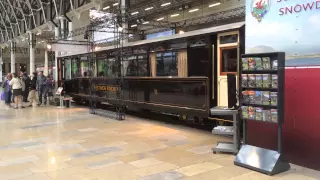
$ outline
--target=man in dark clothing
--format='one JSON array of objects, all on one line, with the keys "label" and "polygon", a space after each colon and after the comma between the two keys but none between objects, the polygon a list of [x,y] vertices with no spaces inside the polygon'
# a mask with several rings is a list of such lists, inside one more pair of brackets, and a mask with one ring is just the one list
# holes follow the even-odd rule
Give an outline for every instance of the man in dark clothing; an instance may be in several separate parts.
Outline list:
[{"label": "man in dark clothing", "polygon": [[35,71],[32,76],[31,82],[30,84],[30,88],[29,99],[30,103],[29,107],[32,107],[33,106],[33,102],[36,101],[36,97],[37,81],[37,74]]},{"label": "man in dark clothing", "polygon": [[42,103],[42,96],[44,96],[44,105],[46,105],[47,101],[46,85],[46,78],[43,74],[43,72],[42,70],[37,78],[37,83],[39,98],[39,103],[36,105],[40,106]]},{"label": "man in dark clothing", "polygon": [[26,72],[22,74],[24,75],[23,76],[22,79],[25,84],[25,90],[23,96],[23,102],[29,102],[28,99],[29,91],[31,83],[31,80]]}]

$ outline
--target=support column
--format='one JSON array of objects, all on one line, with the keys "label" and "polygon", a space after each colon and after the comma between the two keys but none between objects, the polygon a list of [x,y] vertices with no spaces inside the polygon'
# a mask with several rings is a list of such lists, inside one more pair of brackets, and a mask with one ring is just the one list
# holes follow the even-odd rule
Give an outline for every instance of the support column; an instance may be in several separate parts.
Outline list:
[{"label": "support column", "polygon": [[69,37],[71,37],[67,39],[70,40],[74,39],[73,38],[72,36],[73,36],[72,32],[73,30],[73,26],[72,22],[68,22],[68,23]]},{"label": "support column", "polygon": [[0,67],[1,65],[0,70],[0,82],[2,82],[3,78],[2,76],[4,69],[2,69],[3,65],[2,67],[3,63],[3,52],[1,47],[0,50]]},{"label": "support column", "polygon": [[[58,58],[59,52],[57,51],[55,51],[55,69],[54,71],[52,70],[54,73],[54,79],[57,85],[58,81]],[[60,35],[59,30],[59,28],[57,27],[55,27],[55,38],[58,39]]]},{"label": "support column", "polygon": [[[121,23],[124,32],[128,31],[128,24],[126,19],[125,18],[127,4],[126,3],[127,0],[121,0],[121,6],[120,4],[122,19],[122,25]],[[128,38],[124,37],[123,41],[123,45],[124,44],[128,43]]]},{"label": "support column", "polygon": [[60,32],[61,34],[61,38],[62,36],[64,40],[65,38],[65,19],[63,18],[60,19],[60,23],[61,27],[60,25],[61,29]]},{"label": "support column", "polygon": [[5,63],[5,74],[8,74],[10,71],[10,63]]},{"label": "support column", "polygon": [[30,58],[30,74],[31,74],[36,71],[35,66],[35,49],[36,41],[36,37],[33,33],[29,33],[29,42]]},{"label": "support column", "polygon": [[15,60],[16,43],[12,41],[11,40],[11,45],[10,49],[11,55],[11,73],[16,73],[16,69],[15,64],[16,63]]},{"label": "support column", "polygon": [[20,74],[20,63],[17,63],[15,64],[16,68],[16,72],[19,76]]},{"label": "support column", "polygon": [[45,56],[44,69],[44,75],[47,76],[48,76],[48,51],[46,48],[45,52]]}]

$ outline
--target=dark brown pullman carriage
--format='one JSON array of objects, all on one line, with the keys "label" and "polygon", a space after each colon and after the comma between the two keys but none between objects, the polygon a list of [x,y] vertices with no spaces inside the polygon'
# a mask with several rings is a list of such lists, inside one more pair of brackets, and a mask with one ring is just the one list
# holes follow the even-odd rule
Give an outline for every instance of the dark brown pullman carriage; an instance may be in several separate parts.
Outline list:
[{"label": "dark brown pullman carriage", "polygon": [[[218,117],[210,115],[210,109],[219,106],[228,106],[228,87],[227,74],[233,74],[238,76],[238,69],[239,55],[244,53],[244,22],[239,22],[220,26],[192,31],[181,34],[152,39],[126,43],[122,50],[123,54],[121,54],[124,80],[123,84],[124,104],[130,109],[144,109],[186,116],[190,119],[206,118],[210,119]],[[114,72],[117,68],[116,61],[118,57],[117,49],[110,47],[101,48],[101,49],[93,54],[93,67],[90,73],[94,76],[91,87],[88,78],[82,77],[88,70],[88,54],[83,54],[71,56],[67,56],[59,58],[63,67],[58,67],[58,69],[64,69],[63,73],[59,73],[59,82],[64,82],[65,92],[71,96],[76,101],[87,101],[91,98],[94,98],[97,102],[106,103],[113,105],[119,103],[117,96],[118,87],[116,87],[117,83],[118,72]],[[95,90],[94,97],[90,96],[89,87]]]},{"label": "dark brown pullman carriage", "polygon": [[[182,78],[174,77],[169,79],[166,77],[124,77],[124,87],[123,91],[124,95],[124,103],[128,108],[132,107],[136,108],[147,109],[164,112],[196,116],[201,117],[207,117],[209,111],[208,78],[204,77],[196,77]],[[95,99],[100,102],[107,102],[111,104],[117,104],[117,91],[119,91],[117,84],[117,78],[112,78],[102,77],[100,78],[93,78],[92,83],[92,87],[96,96]],[[75,101],[84,100],[89,100],[89,78],[76,78],[65,82],[65,91],[74,98]]]}]

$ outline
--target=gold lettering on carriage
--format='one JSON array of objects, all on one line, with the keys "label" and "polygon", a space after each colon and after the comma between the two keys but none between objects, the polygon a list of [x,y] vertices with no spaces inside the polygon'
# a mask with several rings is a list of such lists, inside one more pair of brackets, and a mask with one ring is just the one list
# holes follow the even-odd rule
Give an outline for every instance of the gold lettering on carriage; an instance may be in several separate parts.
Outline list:
[{"label": "gold lettering on carriage", "polygon": [[115,86],[103,85],[96,85],[95,88],[96,91],[108,91],[115,92],[119,91],[119,88]]}]

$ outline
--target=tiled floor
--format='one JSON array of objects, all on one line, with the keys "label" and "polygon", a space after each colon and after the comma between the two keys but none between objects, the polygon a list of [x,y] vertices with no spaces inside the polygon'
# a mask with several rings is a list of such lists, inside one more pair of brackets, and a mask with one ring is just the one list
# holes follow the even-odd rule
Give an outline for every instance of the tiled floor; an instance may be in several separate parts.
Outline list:
[{"label": "tiled floor", "polygon": [[46,107],[28,108],[20,110],[7,109],[1,104],[0,109],[0,180],[80,180],[132,180],[136,179],[145,180],[176,180],[180,179],[191,180],[221,180],[225,179],[236,180],[259,180],[270,179],[297,180],[320,179],[320,172],[292,165],[292,169],[288,172],[272,177],[238,167],[233,165],[234,155],[214,154],[210,150],[217,140],[228,140],[225,138],[214,136],[208,132],[189,128],[184,126],[172,125],[127,116],[126,121],[117,121],[89,114],[87,109],[82,108],[60,109],[53,107]]}]

